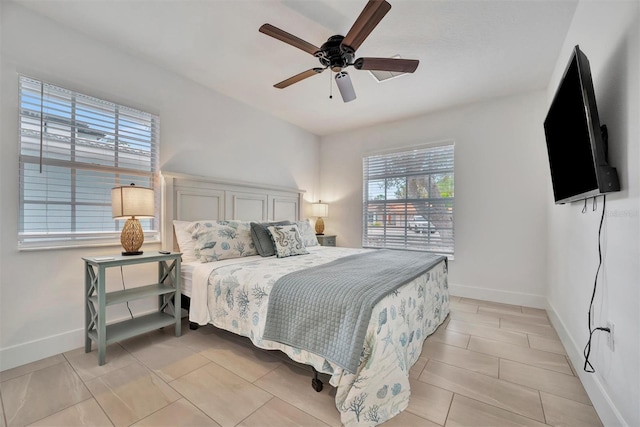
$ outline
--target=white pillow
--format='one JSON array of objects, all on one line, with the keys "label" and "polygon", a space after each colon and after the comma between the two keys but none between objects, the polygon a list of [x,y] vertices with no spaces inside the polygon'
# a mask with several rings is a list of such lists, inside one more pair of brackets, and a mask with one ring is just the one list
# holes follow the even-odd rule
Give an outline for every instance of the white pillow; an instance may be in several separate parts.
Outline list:
[{"label": "white pillow", "polygon": [[195,241],[192,237],[192,233],[186,230],[192,223],[192,221],[187,221],[173,220],[174,230],[179,250],[182,252],[182,262],[192,262],[197,260],[194,253],[195,249]]},{"label": "white pillow", "polygon": [[297,225],[300,234],[304,243],[305,247],[319,246],[319,243],[316,236],[314,227],[313,227],[308,219],[301,221],[294,221],[293,223]]}]

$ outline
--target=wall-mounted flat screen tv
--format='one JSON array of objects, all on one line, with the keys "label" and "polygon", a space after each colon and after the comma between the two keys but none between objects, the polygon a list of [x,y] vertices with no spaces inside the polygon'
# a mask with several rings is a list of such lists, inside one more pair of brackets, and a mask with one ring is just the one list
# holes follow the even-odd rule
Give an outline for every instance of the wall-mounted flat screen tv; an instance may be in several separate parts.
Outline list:
[{"label": "wall-mounted flat screen tv", "polygon": [[607,156],[608,146],[606,127],[600,125],[589,61],[579,46],[575,46],[568,64],[555,95],[544,123],[546,139],[555,203],[560,204],[581,200],[620,190],[617,170],[609,165]]}]

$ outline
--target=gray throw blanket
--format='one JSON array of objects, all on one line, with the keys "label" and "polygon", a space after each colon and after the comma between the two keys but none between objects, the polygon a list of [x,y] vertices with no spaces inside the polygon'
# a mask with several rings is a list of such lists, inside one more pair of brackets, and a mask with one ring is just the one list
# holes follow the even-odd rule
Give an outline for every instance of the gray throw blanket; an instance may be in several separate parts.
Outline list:
[{"label": "gray throw blanket", "polygon": [[308,351],[321,356],[353,374],[358,367],[367,329],[374,306],[383,298],[427,271],[446,257],[421,252],[383,249],[346,257],[318,266],[288,274],[280,278],[273,286],[270,295],[266,323],[263,338]]}]

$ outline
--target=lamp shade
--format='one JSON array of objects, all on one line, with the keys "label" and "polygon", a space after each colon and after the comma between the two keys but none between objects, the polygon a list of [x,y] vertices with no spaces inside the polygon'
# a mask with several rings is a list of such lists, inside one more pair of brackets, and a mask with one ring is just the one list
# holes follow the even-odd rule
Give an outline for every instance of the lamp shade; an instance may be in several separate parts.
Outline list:
[{"label": "lamp shade", "polygon": [[116,187],[111,190],[112,204],[112,215],[114,219],[131,217],[146,218],[152,218],[155,216],[154,201],[154,193],[153,189],[144,187],[139,187],[132,184],[129,186]]},{"label": "lamp shade", "polygon": [[328,204],[320,202],[316,203],[312,203],[312,216],[319,217],[328,217]]}]

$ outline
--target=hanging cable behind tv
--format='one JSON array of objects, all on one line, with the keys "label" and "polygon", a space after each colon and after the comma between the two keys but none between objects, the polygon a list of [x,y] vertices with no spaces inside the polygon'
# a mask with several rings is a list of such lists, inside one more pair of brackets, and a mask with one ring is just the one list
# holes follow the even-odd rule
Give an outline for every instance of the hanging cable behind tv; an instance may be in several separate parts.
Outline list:
[{"label": "hanging cable behind tv", "polygon": [[[588,325],[589,335],[588,340],[583,352],[585,360],[583,368],[584,371],[590,373],[595,373],[595,369],[589,360],[591,352],[593,334],[598,331],[611,332],[610,328],[606,327],[592,327],[592,316],[593,306],[596,294],[598,278],[602,265],[602,249],[601,242],[602,230],[606,209],[606,195],[603,195],[602,213],[599,224],[598,233],[598,251],[599,261],[594,280],[593,289],[588,312]],[[595,212],[597,206],[596,197],[593,197],[593,209]],[[585,207],[586,209],[586,198],[585,200]],[[585,214],[585,210],[581,211]]]}]

